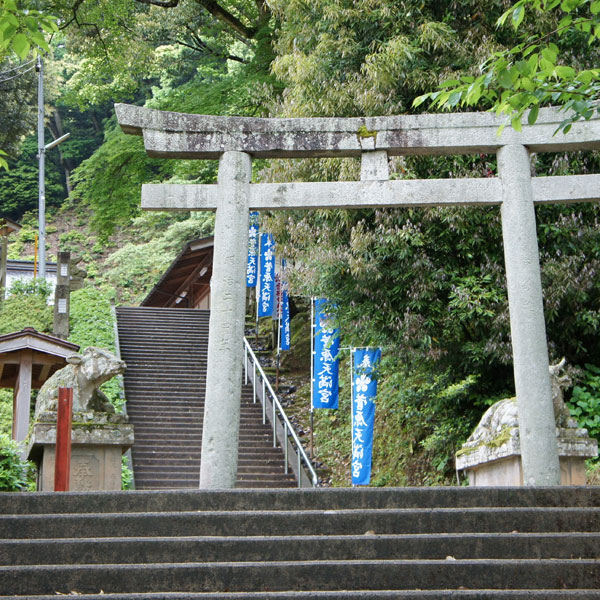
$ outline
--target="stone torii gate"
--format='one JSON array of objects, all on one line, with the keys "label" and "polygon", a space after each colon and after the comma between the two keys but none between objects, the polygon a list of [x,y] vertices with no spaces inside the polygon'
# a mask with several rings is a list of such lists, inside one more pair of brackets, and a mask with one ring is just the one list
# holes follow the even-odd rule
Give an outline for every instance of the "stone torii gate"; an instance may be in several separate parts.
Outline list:
[{"label": "stone torii gate", "polygon": [[[146,151],[150,157],[198,159],[220,159],[217,185],[146,184],[142,189],[142,208],[149,210],[216,210],[214,266],[212,283],[206,394],[200,488],[233,488],[236,476],[240,402],[246,266],[249,210],[490,205],[500,205],[503,237],[524,479],[525,485],[559,485],[560,472],[551,393],[534,207],[535,203],[562,203],[600,200],[600,175],[531,178],[529,153],[600,149],[600,118],[574,124],[568,135],[554,134],[563,116],[553,109],[541,110],[535,126],[524,126],[521,133],[508,128],[498,137],[499,119],[489,113],[473,113],[354,118],[271,119],[209,116],[157,111],[130,105],[116,104],[118,120],[125,133],[143,135]],[[344,182],[251,184],[251,158],[353,157],[362,157],[361,182]],[[498,178],[389,181],[388,156],[498,153]]]}]

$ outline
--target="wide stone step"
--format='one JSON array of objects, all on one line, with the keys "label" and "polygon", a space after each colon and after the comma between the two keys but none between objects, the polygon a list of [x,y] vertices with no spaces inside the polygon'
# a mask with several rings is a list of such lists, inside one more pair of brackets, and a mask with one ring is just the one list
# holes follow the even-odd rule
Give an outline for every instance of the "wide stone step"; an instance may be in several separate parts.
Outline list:
[{"label": "wide stone step", "polygon": [[[552,513],[553,509],[585,511],[591,509],[595,515],[600,504],[600,486],[563,486],[559,487],[537,488],[520,487],[510,488],[444,487],[412,488],[340,488],[308,489],[262,493],[256,492],[234,491],[156,492],[73,492],[62,494],[48,492],[0,494],[0,516],[13,514],[22,515],[74,513],[122,513],[201,511],[252,511],[268,505],[270,510],[309,510],[394,509],[411,510],[442,509],[453,517],[460,515],[460,508],[472,508],[478,510],[499,508],[499,514],[510,514],[511,510],[539,510]],[[590,531],[598,532],[598,520]]]},{"label": "wide stone step", "polygon": [[[140,426],[137,433],[142,437],[149,439],[149,438],[158,440],[167,439],[171,439],[176,440],[171,437],[176,434],[180,439],[197,439],[201,440],[202,436],[202,432],[196,428],[173,428],[165,427],[158,429],[147,428]],[[261,432],[247,431],[240,429],[239,437],[240,441],[247,441],[262,442],[272,440],[272,434],[267,432]]]},{"label": "wide stone step", "polygon": [[[158,460],[153,463],[134,461],[134,466],[137,470],[136,473],[148,475],[150,473],[163,476],[168,476],[174,473],[182,474],[186,473],[199,474],[199,461],[183,463],[178,463],[171,461],[166,461]],[[283,465],[275,465],[267,462],[252,464],[238,463],[238,474],[246,477],[256,475],[258,480],[265,475],[285,475]]]},{"label": "wide stone step", "polygon": [[139,377],[125,378],[125,385],[133,391],[137,390],[146,391],[161,389],[168,393],[172,390],[178,390],[185,389],[193,393],[200,386],[205,386],[206,379],[197,375],[193,375],[182,378],[175,376],[171,378],[163,374],[162,376],[158,376],[152,380],[148,380],[147,378]]},{"label": "wide stone step", "polygon": [[[134,463],[146,461],[184,461],[193,460],[199,463],[201,454],[199,449],[186,448],[184,447],[179,450],[167,447],[161,450],[148,446],[147,449],[138,448],[133,453]],[[239,454],[238,460],[238,464],[259,464],[270,463],[275,464],[282,463],[280,450],[275,448],[270,448],[253,454],[249,450],[245,450]]]},{"label": "wide stone step", "polygon": [[[199,427],[202,427],[203,417],[199,415],[194,418],[188,416],[177,418],[170,414],[170,419],[166,417],[161,419],[162,423],[157,423],[155,418],[136,418],[130,414],[131,420],[138,428],[148,432],[156,432],[158,433],[169,430],[182,432],[189,431],[197,432]],[[240,417],[242,429],[244,430],[240,433],[248,433],[251,431],[256,434],[269,435],[271,432],[270,428],[262,423],[262,420],[251,416]]]},{"label": "wide stone step", "polygon": [[[548,589],[534,590],[460,590],[411,590],[327,591],[288,591],[272,592],[268,591],[254,592],[226,592],[222,593],[198,592],[175,592],[107,594],[77,594],[78,600],[271,600],[415,600],[572,600],[600,600],[600,591],[592,590],[552,590]],[[38,600],[56,600],[57,595],[38,595],[29,597]],[[0,600],[14,599],[14,596],[0,596]]]},{"label": "wide stone step", "polygon": [[364,590],[419,589],[445,590],[462,586],[476,580],[488,588],[509,589],[517,587],[534,589],[587,588],[595,589],[600,577],[600,560],[482,560],[453,561],[383,560],[274,562],[151,564],[70,566],[66,565],[0,567],[0,589],[11,590],[13,594],[50,593],[68,594],[75,590],[80,593],[118,592],[173,591],[263,591],[267,581],[269,590],[344,590],[357,587]]},{"label": "wide stone step", "polygon": [[174,379],[180,379],[183,381],[195,381],[201,378],[205,378],[204,371],[206,369],[199,365],[188,364],[187,366],[182,366],[177,368],[161,369],[150,368],[144,369],[130,369],[126,376],[127,380],[133,383],[144,380],[142,378],[152,377],[154,381],[162,382]]},{"label": "wide stone step", "polygon": [[137,407],[145,407],[158,409],[160,410],[167,409],[172,406],[179,406],[183,407],[188,406],[193,407],[198,405],[198,403],[204,403],[204,390],[201,388],[197,388],[191,392],[188,390],[171,390],[166,394],[163,390],[156,390],[151,392],[145,391],[133,393],[131,391],[127,402],[128,406]]},{"label": "wide stone step", "polygon": [[136,538],[114,537],[96,540],[74,539],[0,540],[0,553],[7,563],[16,565],[55,564],[126,564],[139,562],[139,556],[152,563],[168,562],[176,563],[185,555],[186,561],[201,562],[220,562],[330,560],[410,559],[456,560],[504,558],[509,559],[553,558],[558,559],[596,559],[600,552],[600,533],[578,534],[501,534],[492,534],[382,535],[296,536],[248,537],[233,536],[189,537],[152,537]]},{"label": "wide stone step", "polygon": [[526,533],[562,531],[597,531],[600,520],[600,508],[523,508],[413,509],[298,510],[206,511],[198,512],[199,506],[195,511],[170,513],[67,514],[39,515],[0,515],[0,538],[110,537],[116,530],[129,536],[146,536],[150,532],[155,536],[186,535],[267,535],[312,534],[330,535],[351,534],[360,535],[368,532],[393,534],[422,533],[476,533],[495,532],[506,533],[517,532]]}]

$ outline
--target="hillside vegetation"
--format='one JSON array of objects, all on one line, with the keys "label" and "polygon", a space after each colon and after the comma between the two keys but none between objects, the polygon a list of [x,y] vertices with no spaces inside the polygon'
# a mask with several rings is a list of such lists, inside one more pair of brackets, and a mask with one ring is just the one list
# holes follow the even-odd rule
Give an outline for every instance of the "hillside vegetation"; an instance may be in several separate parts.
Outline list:
[{"label": "hillside vegetation", "polygon": [[[414,98],[437,89],[444,80],[477,73],[478,65],[494,52],[512,48],[522,33],[533,36],[555,30],[561,15],[558,9],[524,17],[519,33],[509,26],[496,28],[496,21],[511,5],[507,0],[493,0],[483,9],[476,0],[326,0],[310,4],[300,0],[145,1],[119,0],[84,0],[74,3],[50,0],[40,3],[46,13],[57,16],[60,30],[52,35],[46,66],[47,141],[69,130],[71,138],[47,153],[48,253],[69,249],[87,275],[81,301],[93,311],[96,301],[136,304],[141,301],[187,241],[212,234],[213,216],[207,213],[140,213],[140,186],[145,182],[210,183],[216,180],[216,161],[162,160],[147,158],[141,139],[121,133],[111,105],[124,101],[159,109],[206,114],[289,117],[381,115],[411,113]],[[497,399],[514,395],[508,313],[499,212],[495,207],[281,212],[261,215],[261,228],[274,232],[280,253],[292,261],[291,294],[297,298],[325,296],[337,305],[343,346],[379,345],[384,349],[377,409],[373,485],[454,483],[453,456],[486,408]],[[552,361],[566,357],[575,386],[568,394],[578,418],[599,436],[600,272],[599,208],[595,204],[536,208],[549,346]],[[10,258],[32,258],[36,224],[37,189],[34,74],[28,72],[4,83],[0,75],[0,124],[22,104],[23,126],[0,132],[0,147],[8,151],[9,172],[0,171],[0,215],[19,220],[24,227],[10,245]],[[350,447],[348,387],[343,374],[340,411],[320,411],[315,418],[318,457],[330,466],[334,485],[347,484]],[[357,180],[360,168],[357,159],[254,161],[254,181],[304,181]],[[495,155],[462,157],[396,157],[390,160],[391,178],[487,177],[496,175]],[[303,429],[307,432],[308,317],[305,311],[294,318],[294,349],[285,374],[297,389],[290,401]],[[597,152],[532,156],[532,172],[543,175],[598,172],[600,161]],[[24,300],[23,294],[3,304],[0,330],[26,323],[47,331],[50,322],[38,295]],[[597,64],[598,50],[584,31],[561,37],[563,56],[580,69]],[[0,51],[0,74],[14,68],[23,59],[5,49]],[[483,110],[491,105],[487,96],[475,108]]]}]

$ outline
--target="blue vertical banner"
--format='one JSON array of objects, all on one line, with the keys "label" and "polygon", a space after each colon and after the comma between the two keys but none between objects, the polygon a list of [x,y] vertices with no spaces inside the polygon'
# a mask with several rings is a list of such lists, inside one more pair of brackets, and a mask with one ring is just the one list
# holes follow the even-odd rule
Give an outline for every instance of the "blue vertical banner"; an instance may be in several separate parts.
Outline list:
[{"label": "blue vertical banner", "polygon": [[290,320],[290,312],[287,273],[287,267],[286,260],[282,258],[281,283],[281,309],[280,332],[280,350],[289,350],[290,348],[291,335]]},{"label": "blue vertical banner", "polygon": [[339,362],[338,358],[339,348],[339,329],[334,327],[332,315],[327,312],[328,301],[324,299],[315,299],[314,341],[313,386],[313,408],[317,409],[321,408],[338,409],[339,376]]},{"label": "blue vertical banner", "polygon": [[268,233],[262,233],[260,236],[260,275],[259,288],[258,317],[272,316],[275,308],[275,243],[272,235]]},{"label": "blue vertical banner", "polygon": [[259,214],[257,211],[249,212],[249,234],[248,249],[247,272],[247,287],[256,287],[257,283],[258,269],[258,251],[259,229]]},{"label": "blue vertical banner", "polygon": [[352,350],[353,365],[352,374],[352,460],[351,464],[353,485],[366,485],[370,484],[375,410],[375,401],[377,390],[376,368],[381,356],[381,349],[364,348]]}]

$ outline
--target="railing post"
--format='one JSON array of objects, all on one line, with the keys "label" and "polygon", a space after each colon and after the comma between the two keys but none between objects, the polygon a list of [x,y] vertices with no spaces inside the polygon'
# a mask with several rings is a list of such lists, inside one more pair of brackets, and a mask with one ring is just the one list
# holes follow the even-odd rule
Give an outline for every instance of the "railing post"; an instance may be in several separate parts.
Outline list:
[{"label": "railing post", "polygon": [[[289,471],[288,462],[288,432],[287,423],[284,423],[284,454],[285,474],[287,475]],[[297,475],[300,476],[300,473]]]},{"label": "railing post", "polygon": [[301,456],[299,451],[297,452],[298,464],[298,471],[297,469],[298,477],[297,475],[298,482],[298,486],[300,489],[301,485]]},{"label": "railing post", "polygon": [[256,363],[253,359],[253,403],[256,403],[257,398],[256,381]]},{"label": "railing post", "polygon": [[265,380],[263,375],[262,382],[262,406],[263,412],[263,425],[266,424],[266,399],[265,384]]},{"label": "railing post", "polygon": [[272,424],[273,428],[273,447],[275,448],[277,447],[276,430],[276,403],[274,398],[272,398],[273,412]]},{"label": "railing post", "polygon": [[244,341],[244,367],[245,385],[249,384],[248,383],[248,351],[246,343]]}]

